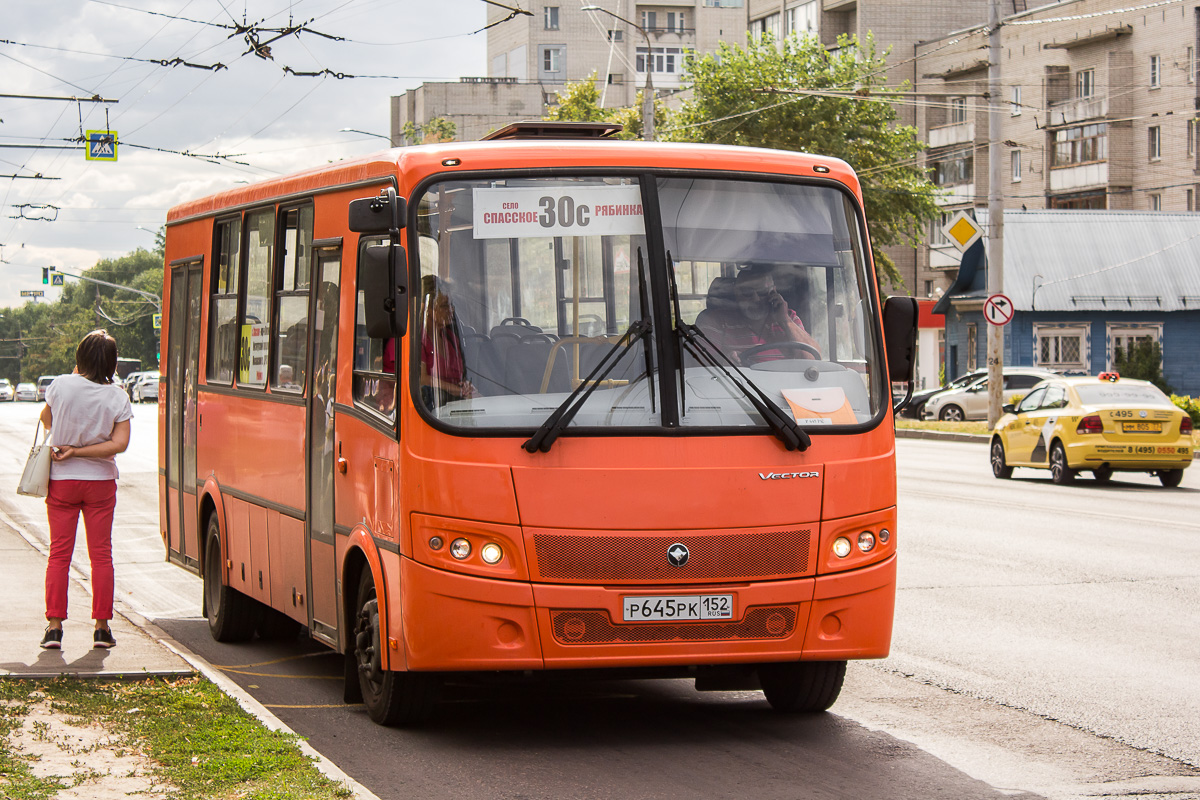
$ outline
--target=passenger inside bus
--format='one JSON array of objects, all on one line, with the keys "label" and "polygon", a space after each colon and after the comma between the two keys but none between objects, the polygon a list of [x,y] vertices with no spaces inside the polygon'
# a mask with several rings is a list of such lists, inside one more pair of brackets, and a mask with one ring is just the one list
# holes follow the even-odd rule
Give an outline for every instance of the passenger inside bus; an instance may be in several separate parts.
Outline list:
[{"label": "passenger inside bus", "polygon": [[423,313],[420,367],[421,395],[426,407],[432,410],[447,403],[480,395],[466,377],[462,332],[451,301],[448,289],[437,276],[427,275],[422,278],[422,309]]},{"label": "passenger inside bus", "polygon": [[736,363],[740,363],[741,353],[755,346],[781,342],[797,342],[799,346],[756,352],[752,358],[753,362],[786,358],[820,358],[819,344],[806,330],[800,319],[777,289],[769,267],[752,264],[739,272],[732,286],[732,300],[726,296],[729,290],[729,278],[715,278],[710,286],[707,307],[697,318],[697,324],[712,341],[717,346]]}]

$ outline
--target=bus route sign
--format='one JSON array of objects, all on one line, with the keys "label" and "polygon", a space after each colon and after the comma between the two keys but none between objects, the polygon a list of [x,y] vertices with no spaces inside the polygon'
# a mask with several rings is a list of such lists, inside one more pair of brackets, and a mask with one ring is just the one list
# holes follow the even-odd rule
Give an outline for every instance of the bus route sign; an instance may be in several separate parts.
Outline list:
[{"label": "bus route sign", "polygon": [[479,188],[474,189],[474,209],[473,226],[475,238],[535,238],[561,236],[641,235],[644,231],[641,191],[637,185],[588,186],[541,188],[523,187]]}]

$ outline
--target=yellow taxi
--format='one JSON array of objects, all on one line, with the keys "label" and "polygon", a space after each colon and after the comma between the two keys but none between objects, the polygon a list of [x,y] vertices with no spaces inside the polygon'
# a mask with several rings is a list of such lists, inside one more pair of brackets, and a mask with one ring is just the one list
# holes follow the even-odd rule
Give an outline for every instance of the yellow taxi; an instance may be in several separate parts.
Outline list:
[{"label": "yellow taxi", "polygon": [[1006,404],[991,439],[990,460],[996,478],[1011,478],[1014,466],[1049,469],[1056,484],[1070,484],[1080,471],[1089,471],[1099,483],[1110,480],[1114,471],[1141,471],[1157,475],[1164,487],[1177,487],[1193,459],[1191,418],[1160,390],[1147,381],[1122,378],[1112,371],[1095,377],[1055,377],[1040,382],[1015,406]]}]

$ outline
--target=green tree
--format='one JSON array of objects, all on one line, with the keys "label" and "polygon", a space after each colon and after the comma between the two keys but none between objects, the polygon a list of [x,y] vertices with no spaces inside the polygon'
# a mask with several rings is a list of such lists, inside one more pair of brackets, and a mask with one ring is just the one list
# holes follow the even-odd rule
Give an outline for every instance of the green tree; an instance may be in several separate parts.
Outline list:
[{"label": "green tree", "polygon": [[437,116],[420,126],[411,121],[407,122],[402,126],[401,133],[405,140],[417,144],[450,142],[455,140],[457,133],[456,124],[452,121]]},{"label": "green tree", "polygon": [[[558,103],[549,109],[543,119],[549,121],[594,122],[606,122],[622,124],[623,128],[616,138],[628,140],[641,139],[643,134],[642,112],[643,92],[638,91],[633,107],[600,107],[601,94],[597,86],[597,75],[594,71],[588,78],[574,83],[567,83],[558,94]],[[656,127],[660,127],[668,120],[669,111],[657,96],[655,102],[655,115]]]},{"label": "green tree", "polygon": [[1150,339],[1133,340],[1124,348],[1117,346],[1114,351],[1114,369],[1123,377],[1149,381],[1170,396],[1174,392],[1162,375],[1162,351],[1159,343]]},{"label": "green tree", "polygon": [[743,47],[724,44],[715,53],[688,56],[684,66],[691,90],[671,122],[660,127],[664,139],[777,148],[837,157],[849,163],[859,173],[875,261],[882,276],[901,287],[901,277],[882,247],[903,243],[915,247],[923,234],[924,224],[940,212],[935,202],[936,188],[915,159],[923,147],[913,126],[896,125],[897,113],[888,101],[908,85],[889,91],[883,88],[885,57],[876,53],[873,37],[860,44],[856,38],[840,36],[837,50],[827,50],[815,37],[787,37],[780,44],[767,35]]}]

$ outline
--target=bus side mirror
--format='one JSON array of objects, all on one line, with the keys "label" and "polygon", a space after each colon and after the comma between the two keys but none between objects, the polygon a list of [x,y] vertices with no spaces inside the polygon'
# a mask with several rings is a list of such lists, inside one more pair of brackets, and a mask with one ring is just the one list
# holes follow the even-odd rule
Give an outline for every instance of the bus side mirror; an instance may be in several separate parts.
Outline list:
[{"label": "bus side mirror", "polygon": [[397,195],[394,188],[389,186],[376,197],[358,199],[349,202],[349,229],[353,232],[373,234],[394,232],[405,227],[407,209],[405,199]]},{"label": "bus side mirror", "polygon": [[384,339],[403,336],[407,327],[408,308],[407,289],[408,264],[405,250],[398,245],[387,243],[369,245],[363,249],[359,269],[360,290],[363,294],[366,333],[371,338]]},{"label": "bus side mirror", "polygon": [[897,383],[914,381],[915,376],[915,352],[918,324],[918,305],[916,299],[911,297],[893,296],[886,300],[883,311],[883,328],[889,377],[889,381]]}]

